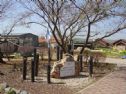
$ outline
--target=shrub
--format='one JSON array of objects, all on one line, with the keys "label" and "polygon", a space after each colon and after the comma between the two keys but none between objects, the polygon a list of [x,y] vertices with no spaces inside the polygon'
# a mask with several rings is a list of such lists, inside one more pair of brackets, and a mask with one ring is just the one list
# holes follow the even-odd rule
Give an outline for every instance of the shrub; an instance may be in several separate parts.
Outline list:
[{"label": "shrub", "polygon": [[120,55],[122,56],[126,55],[126,50],[122,50],[124,51],[120,51]]}]

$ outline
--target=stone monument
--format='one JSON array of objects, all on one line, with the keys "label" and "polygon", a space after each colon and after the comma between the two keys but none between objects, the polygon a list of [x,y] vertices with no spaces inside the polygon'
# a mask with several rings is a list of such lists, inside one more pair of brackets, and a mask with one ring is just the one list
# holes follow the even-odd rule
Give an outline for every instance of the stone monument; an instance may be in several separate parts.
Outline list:
[{"label": "stone monument", "polygon": [[77,67],[77,63],[74,59],[72,55],[68,54],[66,54],[64,58],[59,61],[55,62],[54,63],[51,73],[51,76],[54,78],[61,78],[75,76],[79,74],[78,70],[75,69],[79,69]]}]

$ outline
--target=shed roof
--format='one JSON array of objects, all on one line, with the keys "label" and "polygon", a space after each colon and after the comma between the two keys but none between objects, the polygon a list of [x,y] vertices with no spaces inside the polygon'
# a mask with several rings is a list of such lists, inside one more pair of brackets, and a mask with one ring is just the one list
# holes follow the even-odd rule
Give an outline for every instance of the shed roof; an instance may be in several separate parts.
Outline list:
[{"label": "shed roof", "polygon": [[7,38],[14,37],[20,37],[29,35],[33,35],[37,37],[39,37],[37,35],[30,33],[17,33],[19,34],[15,34],[5,35],[0,35],[1,38],[6,37],[4,38],[9,37]]}]

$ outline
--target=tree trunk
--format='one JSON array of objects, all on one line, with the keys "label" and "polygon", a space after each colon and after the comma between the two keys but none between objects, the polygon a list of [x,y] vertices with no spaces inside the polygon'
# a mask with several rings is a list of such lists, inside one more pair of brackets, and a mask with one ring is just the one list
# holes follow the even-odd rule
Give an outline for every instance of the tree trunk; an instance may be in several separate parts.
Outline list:
[{"label": "tree trunk", "polygon": [[82,54],[85,48],[85,46],[86,48],[89,40],[90,34],[91,30],[90,32],[91,28],[91,22],[89,22],[88,27],[88,31],[86,41],[84,39],[84,44],[82,50],[81,48],[80,54]]},{"label": "tree trunk", "polygon": [[[86,48],[89,40],[90,34],[91,30],[90,32],[91,28],[91,22],[89,22],[88,25],[88,31],[86,41],[84,39],[84,44],[80,52],[80,54],[82,54],[85,48],[85,46]],[[78,55],[77,61],[79,61],[79,57]]]}]

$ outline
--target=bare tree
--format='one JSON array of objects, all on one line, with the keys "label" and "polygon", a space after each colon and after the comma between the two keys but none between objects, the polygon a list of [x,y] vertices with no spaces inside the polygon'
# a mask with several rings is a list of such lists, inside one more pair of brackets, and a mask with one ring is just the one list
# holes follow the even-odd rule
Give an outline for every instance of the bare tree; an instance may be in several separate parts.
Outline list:
[{"label": "bare tree", "polygon": [[7,17],[8,13],[10,9],[13,4],[13,1],[12,3],[13,0],[0,0],[0,20],[5,19],[3,18]]},{"label": "bare tree", "polygon": [[79,9],[74,6],[71,2],[72,1],[66,0],[36,0],[33,2],[30,1],[32,0],[28,0],[28,3],[22,1],[19,2],[26,8],[31,11],[35,14],[39,16],[41,20],[41,23],[40,21],[38,22],[33,21],[28,23],[35,23],[40,25],[44,27],[47,27],[52,34],[55,39],[57,43],[62,49],[65,54],[67,51],[67,46],[73,36],[75,36],[77,32],[78,32],[85,27],[85,25],[84,20],[81,20],[80,18],[82,15],[79,10]]},{"label": "bare tree", "polygon": [[[13,3],[9,0],[0,0],[0,21],[4,19],[5,17],[6,19],[6,15],[12,4]],[[0,50],[0,63],[5,63],[2,58],[3,57],[3,53],[1,52],[1,48]]]},{"label": "bare tree", "polygon": [[[82,53],[87,45],[89,41],[92,37],[94,37],[98,36],[99,37],[94,39],[96,39],[95,42],[107,37],[111,37],[109,36],[113,35],[126,28],[126,24],[125,13],[124,15],[125,11],[125,7],[124,9],[125,6],[122,7],[124,8],[121,8],[122,13],[118,12],[120,11],[119,8],[121,7],[120,4],[125,1],[122,0],[118,1],[100,0],[86,0],[84,1],[79,6],[77,2],[73,1],[72,2],[81,12],[82,10],[83,16],[87,17],[86,18],[87,27],[86,31],[87,29],[86,37],[86,41],[84,41],[84,45],[80,53]],[[104,22],[108,23],[107,22],[107,21],[113,19],[111,18],[115,18],[115,20],[119,19],[118,20],[118,24],[117,21],[115,26],[113,25],[110,26],[113,27],[113,28],[108,31],[102,32],[103,31],[95,32],[92,30],[92,27],[94,27],[94,25],[101,25],[103,21]],[[117,17],[117,16],[121,16],[118,18]],[[114,24],[114,22],[112,23]]]},{"label": "bare tree", "polygon": [[[1,63],[5,63],[2,58],[3,57],[3,53],[4,54],[8,57],[9,54],[15,52],[17,48],[17,44],[12,41],[9,40],[8,42],[8,37],[10,34],[11,33],[14,31],[15,27],[22,25],[21,22],[22,21],[26,19],[28,17],[30,17],[31,13],[32,12],[27,12],[23,13],[21,12],[20,14],[10,15],[10,11],[14,11],[13,7],[15,3],[15,1],[13,0],[1,0],[0,3],[0,19],[1,23],[9,19],[12,19],[11,23],[9,23],[6,25],[4,31],[3,29],[3,34],[0,35],[0,36],[4,39],[0,40],[0,61]],[[12,16],[15,16],[13,20]],[[2,28],[4,28],[3,26]],[[1,30],[2,32],[2,29]]]},{"label": "bare tree", "polygon": [[[28,23],[36,23],[40,25],[48,28],[53,35],[58,45],[63,49],[64,53],[68,52],[67,51],[67,46],[71,39],[72,38],[80,31],[83,31],[85,34],[84,46],[81,51],[80,53],[82,53],[84,49],[87,45],[89,41],[89,39],[91,39],[94,37],[98,36],[99,37],[95,40],[97,41],[110,36],[124,29],[125,29],[125,5],[124,3],[123,8],[120,4],[126,1],[120,0],[121,1],[107,0],[78,0],[82,3],[80,3],[76,0],[27,0],[27,2],[22,0],[22,1],[19,2],[26,8],[31,11],[35,14],[39,16],[41,20],[36,22],[34,21]],[[107,21],[112,19],[110,18],[115,18],[115,20],[118,15],[120,17],[116,23],[118,24],[112,26],[113,28],[108,31],[103,32],[99,31],[93,32],[95,31],[91,29],[95,27],[95,25],[99,25]],[[121,10],[119,10],[120,6],[121,8],[122,13],[118,12]],[[33,1],[35,2],[30,2]],[[100,38],[99,36],[100,34]]]}]

